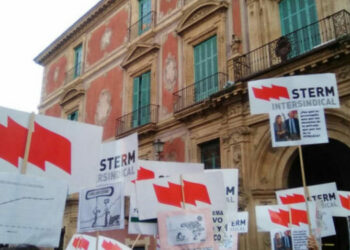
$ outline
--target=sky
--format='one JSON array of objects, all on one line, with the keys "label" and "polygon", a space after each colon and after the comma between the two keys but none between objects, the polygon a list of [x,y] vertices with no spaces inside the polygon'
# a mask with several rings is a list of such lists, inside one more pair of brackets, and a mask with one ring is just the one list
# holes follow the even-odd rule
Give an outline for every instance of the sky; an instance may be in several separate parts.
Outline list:
[{"label": "sky", "polygon": [[0,97],[0,106],[23,111],[38,113],[38,107],[40,100],[43,75],[43,67],[32,60],[68,28],[98,2],[98,0],[1,0],[0,3]]}]

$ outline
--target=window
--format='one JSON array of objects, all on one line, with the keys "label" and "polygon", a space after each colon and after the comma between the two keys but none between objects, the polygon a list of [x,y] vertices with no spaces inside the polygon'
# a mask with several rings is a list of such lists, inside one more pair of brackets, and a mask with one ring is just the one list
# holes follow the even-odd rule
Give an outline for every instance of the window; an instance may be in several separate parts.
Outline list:
[{"label": "window", "polygon": [[75,78],[81,75],[82,58],[82,44],[81,44],[74,48],[74,78]]},{"label": "window", "polygon": [[213,169],[220,168],[221,163],[220,160],[220,142],[218,138],[214,140],[198,145],[200,146],[201,156],[201,162],[205,164],[204,165],[205,169]]},{"label": "window", "polygon": [[317,14],[315,0],[282,0],[279,4],[280,15],[281,25],[282,34],[283,36],[292,32],[294,33],[287,36],[291,45],[291,51],[288,56],[291,58],[299,55],[312,49],[316,45],[320,44],[320,39]]},{"label": "window", "polygon": [[194,53],[195,85],[195,101],[200,101],[206,98],[213,93],[217,92],[218,88],[218,81],[217,50],[217,39],[216,35],[212,37],[194,47]]},{"label": "window", "polygon": [[148,30],[151,26],[152,17],[151,14],[151,0],[139,0],[139,16],[140,18],[139,23],[139,27],[138,31],[139,35],[143,33]]},{"label": "window", "polygon": [[78,110],[75,111],[70,113],[69,113],[67,117],[68,120],[77,121],[78,121]]},{"label": "window", "polygon": [[150,72],[146,72],[146,73],[134,78],[133,85],[133,108],[132,127],[136,127],[149,123],[150,119]]}]

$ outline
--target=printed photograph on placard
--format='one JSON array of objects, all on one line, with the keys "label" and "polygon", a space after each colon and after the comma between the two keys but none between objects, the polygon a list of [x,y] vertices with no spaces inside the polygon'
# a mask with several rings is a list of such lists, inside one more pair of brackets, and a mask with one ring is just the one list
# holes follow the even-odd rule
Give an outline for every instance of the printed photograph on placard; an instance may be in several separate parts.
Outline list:
[{"label": "printed photograph on placard", "polygon": [[272,142],[272,146],[275,147],[291,146],[324,143],[328,142],[328,138],[326,126],[325,122],[325,118],[323,109],[317,108],[310,109],[284,110],[270,112],[270,127]]},{"label": "printed photograph on placard", "polygon": [[275,230],[270,232],[271,242],[271,249],[274,250],[292,250],[293,248],[292,242],[291,229],[286,229],[288,230]]}]

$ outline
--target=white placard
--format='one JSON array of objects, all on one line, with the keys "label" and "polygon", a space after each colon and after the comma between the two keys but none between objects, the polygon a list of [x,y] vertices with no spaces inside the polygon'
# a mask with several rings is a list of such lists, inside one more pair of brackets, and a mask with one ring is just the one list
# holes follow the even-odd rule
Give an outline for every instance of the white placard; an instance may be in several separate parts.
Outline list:
[{"label": "white placard", "polygon": [[279,111],[314,107],[331,108],[339,108],[339,99],[335,74],[327,73],[325,74],[316,74],[292,76],[276,78],[265,79],[248,82],[249,100],[251,114],[255,114],[268,113],[272,111]]},{"label": "white placard", "polygon": [[336,212],[334,213],[336,216],[345,217],[349,217],[350,215],[350,192],[348,191],[339,191],[338,189],[338,195],[340,202],[341,207],[336,209]]},{"label": "white placard", "polygon": [[270,127],[272,142],[272,146],[275,147],[302,145],[326,143],[328,142],[328,138],[326,125],[324,113],[324,109],[314,109],[287,110],[275,112],[270,112]]},{"label": "white placard", "polygon": [[79,210],[77,227],[78,233],[87,232],[107,230],[122,229],[124,228],[124,186],[122,182],[112,184],[105,186],[101,187],[97,187],[90,189],[85,189],[80,192],[79,203]]},{"label": "white placard", "polygon": [[10,173],[0,173],[0,188],[1,192],[0,201],[0,243],[7,244],[29,244],[44,247],[58,247],[61,233],[63,216],[68,189],[67,183],[56,180],[50,180],[40,177]]},{"label": "white placard", "polygon": [[240,212],[236,212],[228,211],[227,215],[229,223],[230,229],[231,231],[239,233],[248,233],[249,218],[248,213],[247,211]]},{"label": "white placard", "polygon": [[[69,193],[77,192],[82,188],[87,187],[94,183],[96,177],[95,173],[99,158],[99,154],[102,136],[102,127],[41,115],[36,115],[35,118],[26,173],[32,175],[47,177],[53,179],[63,179],[67,181],[69,185]],[[9,172],[19,172],[19,167],[23,159],[29,124],[29,113],[9,109],[0,107],[0,171]]]}]

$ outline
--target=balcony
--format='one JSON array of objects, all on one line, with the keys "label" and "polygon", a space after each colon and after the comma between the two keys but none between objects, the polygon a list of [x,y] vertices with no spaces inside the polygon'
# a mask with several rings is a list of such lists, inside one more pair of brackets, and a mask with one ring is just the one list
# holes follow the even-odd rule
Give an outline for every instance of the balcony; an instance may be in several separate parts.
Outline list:
[{"label": "balcony", "polygon": [[178,112],[184,109],[195,105],[203,101],[209,97],[213,94],[229,86],[227,79],[227,75],[221,72],[214,74],[194,83],[194,84],[188,86],[178,91],[174,92],[174,112]]},{"label": "balcony", "polygon": [[78,77],[82,74],[82,63],[80,63],[76,65],[72,68],[66,72],[65,79],[65,84],[67,84],[72,81]]},{"label": "balcony", "polygon": [[127,133],[132,132],[137,130],[139,134],[148,132],[156,130],[154,129],[158,121],[158,114],[159,106],[157,105],[150,104],[132,112],[120,117],[116,121],[116,136],[118,137]]},{"label": "balcony", "polygon": [[302,57],[307,54],[327,46],[345,37],[349,37],[350,31],[350,14],[345,9],[318,21],[279,38],[233,60],[234,69],[234,76],[235,82],[240,81],[245,81],[271,68],[293,60]]},{"label": "balcony", "polygon": [[153,11],[150,12],[142,17],[135,23],[130,26],[128,30],[129,34],[129,41],[131,41],[133,40],[147,31],[151,29],[155,26],[155,19],[156,13]]}]

